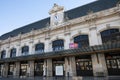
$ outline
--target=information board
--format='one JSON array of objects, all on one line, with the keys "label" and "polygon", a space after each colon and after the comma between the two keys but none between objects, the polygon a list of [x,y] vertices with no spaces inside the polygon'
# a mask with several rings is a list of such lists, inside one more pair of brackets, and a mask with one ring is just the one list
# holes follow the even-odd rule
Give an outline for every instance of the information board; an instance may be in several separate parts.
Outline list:
[{"label": "information board", "polygon": [[63,76],[63,66],[56,66],[55,68],[55,72],[56,76]]}]

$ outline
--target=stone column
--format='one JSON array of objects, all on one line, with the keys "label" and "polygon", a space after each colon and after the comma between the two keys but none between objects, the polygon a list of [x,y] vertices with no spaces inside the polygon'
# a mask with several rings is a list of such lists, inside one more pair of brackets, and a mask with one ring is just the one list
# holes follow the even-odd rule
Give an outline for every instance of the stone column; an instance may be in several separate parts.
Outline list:
[{"label": "stone column", "polygon": [[34,61],[29,61],[29,65],[30,69],[29,77],[34,77]]},{"label": "stone column", "polygon": [[66,57],[65,60],[65,76],[69,76],[70,70],[70,64],[69,57]]},{"label": "stone column", "polygon": [[100,65],[101,63],[102,73],[103,71],[103,76],[107,76],[108,74],[106,62],[104,53],[100,53],[98,54],[99,60]]},{"label": "stone column", "polygon": [[73,56],[74,57],[69,57],[70,63],[70,76],[76,76],[76,66],[75,57]]},{"label": "stone column", "polygon": [[98,75],[96,73],[100,71],[98,71],[100,67],[100,65],[98,63],[98,58],[96,54],[95,53],[91,55],[92,63],[93,71],[93,75],[96,76]]},{"label": "stone column", "polygon": [[76,76],[76,66],[75,57],[66,57],[65,60],[65,76]]},{"label": "stone column", "polygon": [[92,54],[91,58],[92,56],[92,61],[93,71],[93,75],[96,76],[107,76],[107,68],[105,58],[103,53],[98,53],[96,54]]},{"label": "stone column", "polygon": [[53,73],[52,66],[52,59],[47,59],[47,75],[48,77],[52,77],[53,75],[53,74],[52,71]]},{"label": "stone column", "polygon": [[[108,69],[104,68],[107,66],[102,66],[106,64],[105,63],[104,54],[99,53],[95,53],[91,55],[92,62],[93,70],[93,75],[96,76],[103,76],[107,75],[107,71],[103,71]],[[99,37],[100,35],[99,36],[97,32],[97,28],[94,26],[89,29],[90,30],[89,33],[89,40],[90,46],[100,45],[101,44],[101,40],[100,42],[98,35]],[[101,56],[102,56],[102,57],[101,58]]]},{"label": "stone column", "polygon": [[3,77],[7,77],[8,75],[8,68],[9,64],[8,63],[4,63],[3,73]]},{"label": "stone column", "polygon": [[15,62],[14,75],[15,78],[19,78],[20,74],[20,62]]}]

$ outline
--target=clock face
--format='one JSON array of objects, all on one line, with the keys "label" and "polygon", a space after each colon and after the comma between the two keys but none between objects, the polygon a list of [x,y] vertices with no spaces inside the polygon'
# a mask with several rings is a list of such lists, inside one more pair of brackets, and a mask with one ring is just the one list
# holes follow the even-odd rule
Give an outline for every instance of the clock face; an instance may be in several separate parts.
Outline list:
[{"label": "clock face", "polygon": [[54,17],[55,21],[58,20],[58,15],[55,15]]},{"label": "clock face", "polygon": [[54,16],[54,24],[57,25],[58,23],[59,18],[57,14]]}]

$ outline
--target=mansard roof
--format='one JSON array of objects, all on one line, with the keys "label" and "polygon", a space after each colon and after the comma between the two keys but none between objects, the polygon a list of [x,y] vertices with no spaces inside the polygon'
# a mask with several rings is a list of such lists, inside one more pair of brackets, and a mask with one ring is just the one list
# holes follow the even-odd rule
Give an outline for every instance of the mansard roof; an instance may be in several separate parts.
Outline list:
[{"label": "mansard roof", "polygon": [[2,35],[1,37],[0,35],[0,40],[4,40],[10,37],[12,37],[16,36],[20,34],[24,34],[29,32],[34,29],[35,30],[43,28],[47,26],[47,24],[51,23],[50,22],[50,18],[46,18],[46,19],[41,20],[27,25],[16,29],[12,31]]},{"label": "mansard roof", "polygon": [[[65,17],[66,15],[69,19],[69,20],[84,16],[88,14],[90,10],[91,11],[94,12],[92,13],[97,12],[111,8],[116,6],[116,5],[120,0],[97,0],[97,1],[84,5],[67,11],[65,11]],[[50,24],[50,17],[44,19],[30,24],[19,28],[7,33],[2,35],[1,37],[0,35],[0,40],[4,40],[10,37],[12,37],[16,36],[21,33],[23,34],[26,33],[30,32],[32,29],[39,29],[44,28],[48,25],[46,24]]]},{"label": "mansard roof", "polygon": [[116,6],[116,5],[120,0],[97,0],[97,1],[84,5],[70,10],[65,12],[65,13],[69,19],[72,19],[84,16],[87,15],[91,10],[93,13],[97,12],[111,8]]}]

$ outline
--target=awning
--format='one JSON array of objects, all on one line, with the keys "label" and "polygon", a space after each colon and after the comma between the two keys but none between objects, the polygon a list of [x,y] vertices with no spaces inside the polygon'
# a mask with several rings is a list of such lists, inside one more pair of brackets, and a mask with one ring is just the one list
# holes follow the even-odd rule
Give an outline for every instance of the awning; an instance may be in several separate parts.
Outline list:
[{"label": "awning", "polygon": [[120,41],[118,41],[116,42],[111,43],[111,42],[105,44],[93,46],[86,47],[82,48],[72,49],[65,50],[57,51],[48,52],[35,54],[23,56],[13,57],[15,58],[10,58],[0,59],[0,63],[7,62],[23,61],[31,60],[44,59],[49,58],[62,57],[71,56],[84,55],[98,53],[104,53],[111,52],[120,51]]}]

